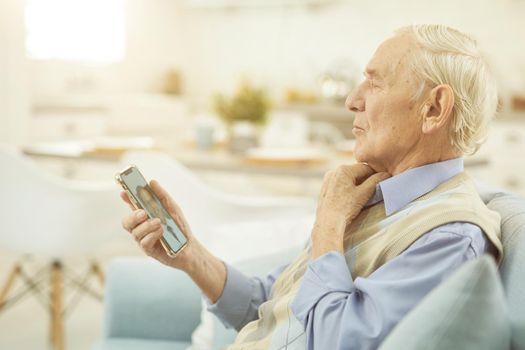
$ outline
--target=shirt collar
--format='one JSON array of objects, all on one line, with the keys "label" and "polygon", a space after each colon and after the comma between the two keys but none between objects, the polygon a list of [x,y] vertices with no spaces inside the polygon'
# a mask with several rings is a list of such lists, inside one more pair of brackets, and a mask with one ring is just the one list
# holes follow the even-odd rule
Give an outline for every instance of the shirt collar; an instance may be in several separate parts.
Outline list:
[{"label": "shirt collar", "polygon": [[376,190],[373,196],[371,197],[366,206],[371,206],[383,200],[385,207],[385,212],[387,216],[401,209],[414,200],[431,191],[439,185],[449,179],[462,172],[464,168],[463,159],[462,157],[434,163],[410,169],[402,173],[382,181],[376,186]]}]

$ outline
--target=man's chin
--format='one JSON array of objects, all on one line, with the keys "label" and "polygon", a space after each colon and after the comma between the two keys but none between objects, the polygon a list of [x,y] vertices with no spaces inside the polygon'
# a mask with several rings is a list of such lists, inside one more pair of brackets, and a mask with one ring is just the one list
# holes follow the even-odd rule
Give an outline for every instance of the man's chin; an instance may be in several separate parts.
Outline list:
[{"label": "man's chin", "polygon": [[368,159],[368,158],[366,155],[358,145],[356,144],[353,151],[354,153],[354,158],[355,158],[357,162],[363,163],[367,163]]},{"label": "man's chin", "polygon": [[360,152],[357,148],[355,149],[354,150],[354,157],[357,163],[365,163],[370,166],[373,170],[377,172],[380,171],[385,171],[379,166],[378,166],[377,162],[374,162],[372,158],[364,152]]}]

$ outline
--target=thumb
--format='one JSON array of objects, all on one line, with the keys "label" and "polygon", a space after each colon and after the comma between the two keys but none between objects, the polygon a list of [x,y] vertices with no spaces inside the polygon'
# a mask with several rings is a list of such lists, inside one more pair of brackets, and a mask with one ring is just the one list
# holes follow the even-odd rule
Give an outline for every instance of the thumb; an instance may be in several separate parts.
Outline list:
[{"label": "thumb", "polygon": [[370,196],[372,194],[375,189],[377,184],[382,181],[392,176],[388,173],[384,172],[380,172],[375,174],[374,174],[367,178],[359,187],[362,187],[366,192],[370,192]]},{"label": "thumb", "polygon": [[150,186],[154,192],[161,202],[164,208],[171,216],[175,221],[179,227],[183,230],[186,235],[189,235],[190,233],[189,227],[185,219],[179,206],[175,202],[164,188],[160,185],[157,180],[150,181]]},{"label": "thumb", "polygon": [[166,190],[155,180],[151,180],[149,184],[154,193],[160,201],[166,210],[170,211],[171,202],[170,197]]}]

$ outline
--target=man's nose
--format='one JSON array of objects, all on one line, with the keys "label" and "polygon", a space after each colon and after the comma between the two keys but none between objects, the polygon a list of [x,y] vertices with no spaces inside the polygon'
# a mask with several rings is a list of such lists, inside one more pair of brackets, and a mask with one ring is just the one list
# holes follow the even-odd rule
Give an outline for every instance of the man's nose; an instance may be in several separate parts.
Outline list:
[{"label": "man's nose", "polygon": [[346,100],[345,105],[347,109],[353,112],[361,112],[365,110],[365,104],[364,99],[361,93],[360,92],[360,86],[358,86],[349,94]]}]

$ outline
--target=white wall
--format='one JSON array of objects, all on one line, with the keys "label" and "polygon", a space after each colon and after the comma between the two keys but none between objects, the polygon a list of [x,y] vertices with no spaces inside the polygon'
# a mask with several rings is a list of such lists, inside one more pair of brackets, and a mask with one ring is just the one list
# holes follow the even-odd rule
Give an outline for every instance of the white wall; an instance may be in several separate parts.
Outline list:
[{"label": "white wall", "polygon": [[38,61],[31,61],[33,81],[32,93],[36,96],[54,96],[71,92],[71,82],[77,78],[90,80],[90,86],[84,91],[72,91],[82,93],[146,92],[159,92],[162,88],[164,74],[170,69],[179,66],[180,57],[183,53],[177,49],[180,35],[177,31],[177,25],[179,13],[176,6],[177,2],[172,0],[127,0],[126,5],[126,57],[122,62],[106,65],[94,65],[88,66],[76,63],[52,60]]},{"label": "white wall", "polygon": [[26,127],[29,110],[28,82],[27,77],[28,74],[24,49],[23,45],[24,31],[22,24],[24,1],[18,0],[4,0],[0,2],[0,142],[5,142],[15,144],[20,144],[25,142]]},{"label": "white wall", "polygon": [[317,10],[311,10],[304,7],[264,8],[229,10],[199,9],[186,6],[187,1],[165,0],[127,0],[127,56],[123,62],[105,67],[83,67],[79,65],[54,62],[33,62],[31,74],[34,82],[33,91],[35,95],[63,93],[71,76],[85,75],[94,77],[95,92],[160,92],[165,71],[173,67],[183,68],[185,91],[198,101],[208,102],[212,93],[232,89],[240,77],[246,76],[269,88],[274,97],[281,97],[286,87],[315,88],[321,73],[336,61],[354,62],[357,71],[362,69],[380,42],[392,33],[395,28],[412,23],[444,23],[473,34],[477,38],[493,63],[503,96],[507,97],[511,91],[525,90],[525,39],[524,34],[525,0],[443,0],[439,1],[421,0],[381,0],[367,1],[343,0]]},{"label": "white wall", "polygon": [[379,43],[400,26],[415,23],[443,23],[473,34],[487,53],[492,62],[504,95],[516,90],[525,89],[525,0],[443,0],[439,1],[419,0],[390,0],[356,1],[344,0],[338,3],[313,11],[303,8],[267,8],[230,11],[220,10],[186,10],[183,27],[191,34],[186,44],[188,51],[184,68],[188,75],[189,91],[194,94],[205,94],[234,84],[234,79],[247,72],[256,80],[278,91],[289,85],[307,86],[314,84],[320,73],[332,63],[345,58],[353,61],[362,69]]},{"label": "white wall", "polygon": [[[7,73],[7,16],[6,5],[4,2],[0,2],[0,77],[5,77]],[[8,88],[7,83],[7,79],[3,78],[0,78],[0,142],[6,141],[8,133],[7,128],[3,127],[7,122],[7,94]]]}]

